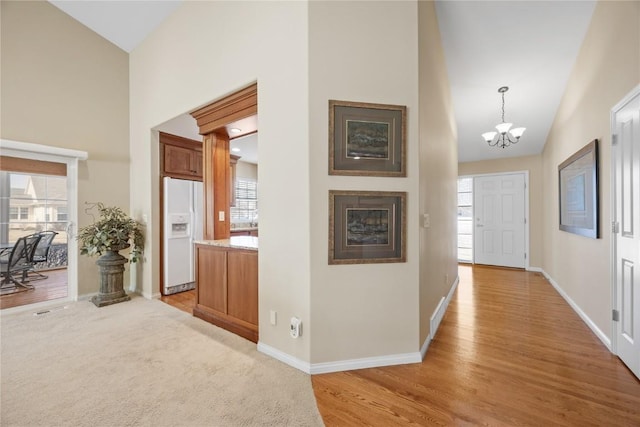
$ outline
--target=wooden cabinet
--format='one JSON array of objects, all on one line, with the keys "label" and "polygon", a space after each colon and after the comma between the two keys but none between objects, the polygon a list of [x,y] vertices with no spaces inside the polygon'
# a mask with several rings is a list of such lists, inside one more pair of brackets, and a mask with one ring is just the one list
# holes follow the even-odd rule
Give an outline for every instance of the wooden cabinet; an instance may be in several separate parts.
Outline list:
[{"label": "wooden cabinet", "polygon": [[161,169],[163,176],[192,180],[203,180],[203,159],[202,144],[197,141],[163,133],[160,133],[161,151]]},{"label": "wooden cabinet", "polygon": [[221,327],[254,342],[258,341],[258,253],[254,250],[248,250],[197,244],[195,248],[196,252],[196,304],[193,310],[195,316]]}]

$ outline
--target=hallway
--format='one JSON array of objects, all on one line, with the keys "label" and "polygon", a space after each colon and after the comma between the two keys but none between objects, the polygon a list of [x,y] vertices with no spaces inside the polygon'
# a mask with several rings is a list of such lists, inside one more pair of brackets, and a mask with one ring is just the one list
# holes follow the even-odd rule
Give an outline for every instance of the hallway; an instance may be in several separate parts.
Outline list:
[{"label": "hallway", "polygon": [[640,426],[640,383],[617,357],[613,356],[541,274],[516,270],[460,265],[460,283],[435,338],[431,343],[423,363],[318,375],[311,377],[318,407],[327,426],[367,425],[380,426],[405,425],[422,425],[587,426]]}]

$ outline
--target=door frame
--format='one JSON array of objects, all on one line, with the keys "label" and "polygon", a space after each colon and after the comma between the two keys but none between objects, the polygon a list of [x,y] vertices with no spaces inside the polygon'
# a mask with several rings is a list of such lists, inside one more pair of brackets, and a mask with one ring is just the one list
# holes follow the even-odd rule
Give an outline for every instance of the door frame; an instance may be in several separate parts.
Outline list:
[{"label": "door frame", "polygon": [[[612,231],[613,225],[617,218],[616,201],[616,185],[615,181],[616,175],[616,166],[614,152],[617,148],[612,142],[614,137],[615,129],[615,117],[618,111],[620,110],[636,96],[640,96],[640,84],[628,93],[617,103],[611,108],[610,115],[610,145],[611,149],[610,160],[610,215],[611,225],[608,225],[608,229],[611,236],[610,261],[610,276],[611,298],[611,312],[613,315],[613,310],[619,310],[617,303],[618,290],[616,278],[616,259],[617,253],[616,249],[617,239],[617,234]],[[618,355],[617,324],[612,319],[610,333],[610,351],[614,354]]]},{"label": "door frame", "polygon": [[78,259],[79,253],[77,240],[71,237],[76,234],[78,221],[78,161],[88,159],[88,153],[84,151],[2,139],[0,153],[5,156],[67,164],[67,172],[68,237],[67,242],[67,297],[2,310],[3,314],[10,312],[32,310],[36,308],[58,305],[62,302],[78,301]]},{"label": "door frame", "polygon": [[[529,170],[521,170],[519,171],[511,171],[480,174],[470,174],[457,176],[460,178],[473,178],[473,184],[472,197],[475,197],[475,178],[480,177],[503,176],[506,175],[523,174],[525,183],[524,199],[525,221],[525,234],[524,238],[525,246],[525,270],[531,270],[530,265],[530,230],[529,197]],[[473,243],[472,260],[472,264],[475,264],[475,227],[472,227],[472,237]],[[474,202],[472,206],[473,215],[475,218],[475,212],[476,206]],[[534,268],[535,271],[541,271],[541,268]]]}]

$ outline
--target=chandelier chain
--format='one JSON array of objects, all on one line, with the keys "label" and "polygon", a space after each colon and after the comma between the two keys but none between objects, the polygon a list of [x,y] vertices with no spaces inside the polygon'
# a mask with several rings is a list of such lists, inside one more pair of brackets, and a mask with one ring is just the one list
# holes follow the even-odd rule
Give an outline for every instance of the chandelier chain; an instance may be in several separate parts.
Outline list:
[{"label": "chandelier chain", "polygon": [[505,96],[503,91],[502,93],[502,122],[505,123],[505,117],[504,119],[505,113]]}]

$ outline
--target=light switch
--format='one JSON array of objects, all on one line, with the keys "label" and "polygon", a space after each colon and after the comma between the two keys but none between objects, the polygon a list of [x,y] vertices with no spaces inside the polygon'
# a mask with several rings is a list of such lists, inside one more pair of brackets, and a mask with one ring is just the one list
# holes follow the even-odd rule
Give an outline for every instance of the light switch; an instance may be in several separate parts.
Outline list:
[{"label": "light switch", "polygon": [[430,216],[428,213],[424,213],[423,216],[423,227],[425,228],[429,228],[430,226]]},{"label": "light switch", "polygon": [[220,222],[224,222],[225,220],[225,211],[219,211],[219,220]]}]

